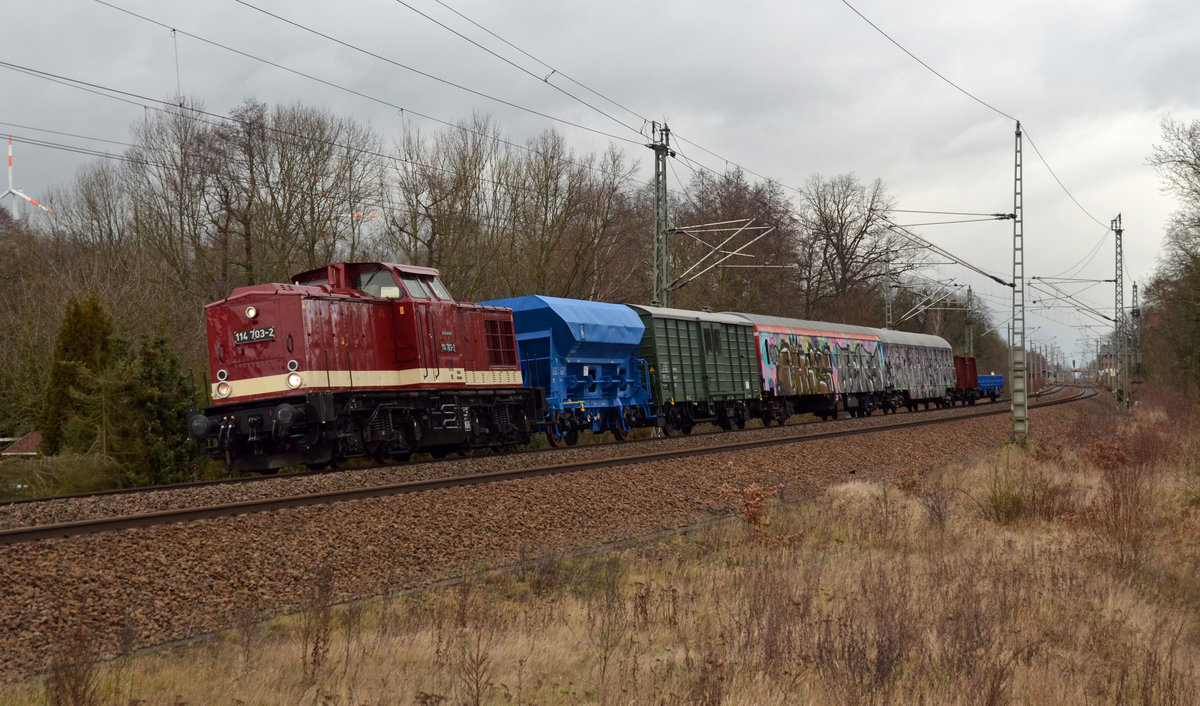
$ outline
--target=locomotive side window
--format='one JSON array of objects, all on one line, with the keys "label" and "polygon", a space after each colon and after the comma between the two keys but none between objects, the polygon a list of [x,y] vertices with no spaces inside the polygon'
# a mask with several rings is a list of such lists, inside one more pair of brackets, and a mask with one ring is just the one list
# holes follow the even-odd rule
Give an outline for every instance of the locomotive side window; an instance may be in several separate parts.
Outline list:
[{"label": "locomotive side window", "polygon": [[405,287],[413,298],[422,299],[429,299],[433,297],[417,275],[402,273],[399,275]]},{"label": "locomotive side window", "polygon": [[438,299],[446,301],[450,301],[453,299],[439,277],[425,277],[423,280],[427,287],[435,294]]}]

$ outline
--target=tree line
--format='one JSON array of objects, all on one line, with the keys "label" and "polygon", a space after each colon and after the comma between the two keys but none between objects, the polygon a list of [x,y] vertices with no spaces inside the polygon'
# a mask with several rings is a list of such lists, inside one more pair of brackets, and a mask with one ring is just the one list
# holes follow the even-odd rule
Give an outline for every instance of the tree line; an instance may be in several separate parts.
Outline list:
[{"label": "tree line", "polygon": [[[178,431],[149,421],[204,402],[200,379],[206,369],[203,307],[239,286],[288,279],[292,274],[339,260],[398,261],[439,268],[456,298],[468,301],[533,293],[608,301],[649,302],[653,189],[638,177],[639,161],[614,146],[598,153],[579,153],[553,129],[521,143],[507,138],[492,118],[478,115],[431,134],[407,124],[391,145],[370,125],[303,104],[269,106],[250,99],[218,119],[193,100],[150,114],[131,127],[131,146],[116,159],[89,163],[67,184],[45,195],[58,217],[17,222],[0,213],[0,386],[0,436],[16,436],[41,426],[48,450],[106,454],[132,443],[126,436],[99,433],[116,413],[103,400],[135,397],[143,419],[119,422],[170,436]],[[811,176],[794,193],[772,181],[751,181],[737,169],[721,174],[698,172],[671,193],[671,218],[679,225],[748,219],[771,233],[742,251],[736,267],[717,267],[672,294],[675,307],[734,310],[883,327],[884,296],[897,279],[892,262],[916,263],[921,256],[886,221],[895,201],[882,181],[863,182],[854,175]],[[910,319],[900,328],[943,335],[960,349],[968,317],[978,333],[989,328],[985,310],[956,295],[948,304]],[[671,236],[672,260],[693,263],[720,242],[710,236]],[[1006,368],[1002,340],[993,333],[975,342],[984,369]],[[897,309],[904,312],[931,289],[911,280],[895,292]],[[82,335],[108,354],[71,352]],[[177,475],[187,475],[189,461],[167,452]],[[134,377],[154,381],[138,391],[118,384]]]},{"label": "tree line", "polygon": [[1187,123],[1168,117],[1162,120],[1160,143],[1154,146],[1148,162],[1159,172],[1165,191],[1175,197],[1178,205],[1165,230],[1160,264],[1145,290],[1140,319],[1140,373],[1193,395],[1200,393],[1200,119]]}]

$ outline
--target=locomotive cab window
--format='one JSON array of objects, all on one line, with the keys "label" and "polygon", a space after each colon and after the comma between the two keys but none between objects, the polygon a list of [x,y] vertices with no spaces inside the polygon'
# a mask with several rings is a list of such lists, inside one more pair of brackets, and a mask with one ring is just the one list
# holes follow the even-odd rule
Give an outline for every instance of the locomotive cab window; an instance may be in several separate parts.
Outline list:
[{"label": "locomotive cab window", "polygon": [[405,273],[401,273],[400,276],[402,281],[410,296],[416,299],[431,299],[432,295],[417,275]]}]

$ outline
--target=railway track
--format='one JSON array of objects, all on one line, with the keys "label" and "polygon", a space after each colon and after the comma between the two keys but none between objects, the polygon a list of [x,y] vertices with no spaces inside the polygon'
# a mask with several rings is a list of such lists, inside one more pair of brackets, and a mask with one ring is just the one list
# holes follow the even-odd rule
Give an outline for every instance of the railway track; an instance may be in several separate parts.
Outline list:
[{"label": "railway track", "polygon": [[[126,488],[51,496],[13,499],[0,501],[0,510],[46,502],[66,501],[127,496],[156,492],[169,492],[222,487],[285,482],[307,478],[315,478],[347,471],[346,470],[307,471],[277,475],[257,475],[238,476],[209,480],[184,482],[145,487]],[[512,452],[503,454],[510,458],[541,453],[554,450],[564,451],[585,446],[570,446]],[[635,447],[639,445],[655,443],[661,439],[652,439],[631,440],[619,442],[624,447]],[[732,433],[724,431],[711,431],[676,438],[700,438],[711,435]],[[1037,397],[1055,394],[1063,386],[1057,385],[1030,396]],[[363,471],[390,466],[388,464],[357,466],[350,471]],[[451,458],[431,461],[426,463],[452,464],[460,460]],[[1009,402],[1009,397],[1001,397],[994,403],[987,403],[986,408],[993,404],[1004,406]],[[799,427],[825,423],[817,420],[787,426]],[[950,408],[943,411],[960,410],[964,408]]]},{"label": "railway track", "polygon": [[[856,436],[947,423],[969,418],[1007,414],[1010,410],[1004,405],[990,405],[969,415],[937,416],[914,415],[916,418],[885,424],[826,431],[819,433],[732,441],[728,443],[694,448],[652,451],[630,455],[465,475],[292,495],[172,509],[0,530],[0,546],[158,525],[187,522],[316,505],[351,501],[585,471],[591,469],[640,464],[727,452]],[[1043,407],[1072,402],[1098,393],[1093,389],[1079,388],[1073,396],[1034,403],[1030,407]]]}]

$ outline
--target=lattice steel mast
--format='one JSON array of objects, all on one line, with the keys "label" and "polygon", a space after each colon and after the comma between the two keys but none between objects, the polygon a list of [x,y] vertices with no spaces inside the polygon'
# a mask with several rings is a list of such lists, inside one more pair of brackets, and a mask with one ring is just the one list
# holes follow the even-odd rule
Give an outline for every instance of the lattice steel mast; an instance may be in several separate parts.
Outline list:
[{"label": "lattice steel mast", "polygon": [[655,152],[655,229],[652,252],[653,272],[651,304],[661,306],[670,306],[670,253],[668,240],[666,171],[667,167],[667,159],[675,154],[669,147],[670,129],[665,123],[660,126],[656,122],[652,124],[653,143],[646,145]]},{"label": "lattice steel mast", "polygon": [[1011,441],[1024,444],[1028,438],[1028,399],[1025,340],[1025,323],[1023,237],[1023,190],[1022,133],[1019,120],[1016,124],[1015,140],[1013,260],[1012,283],[1013,288],[1010,363],[1011,395]]},{"label": "lattice steel mast", "polygon": [[1128,378],[1128,335],[1125,311],[1123,303],[1123,252],[1121,216],[1119,212],[1111,223],[1115,238],[1115,325],[1113,342],[1116,367],[1115,390],[1118,402],[1124,412],[1129,412]]}]

